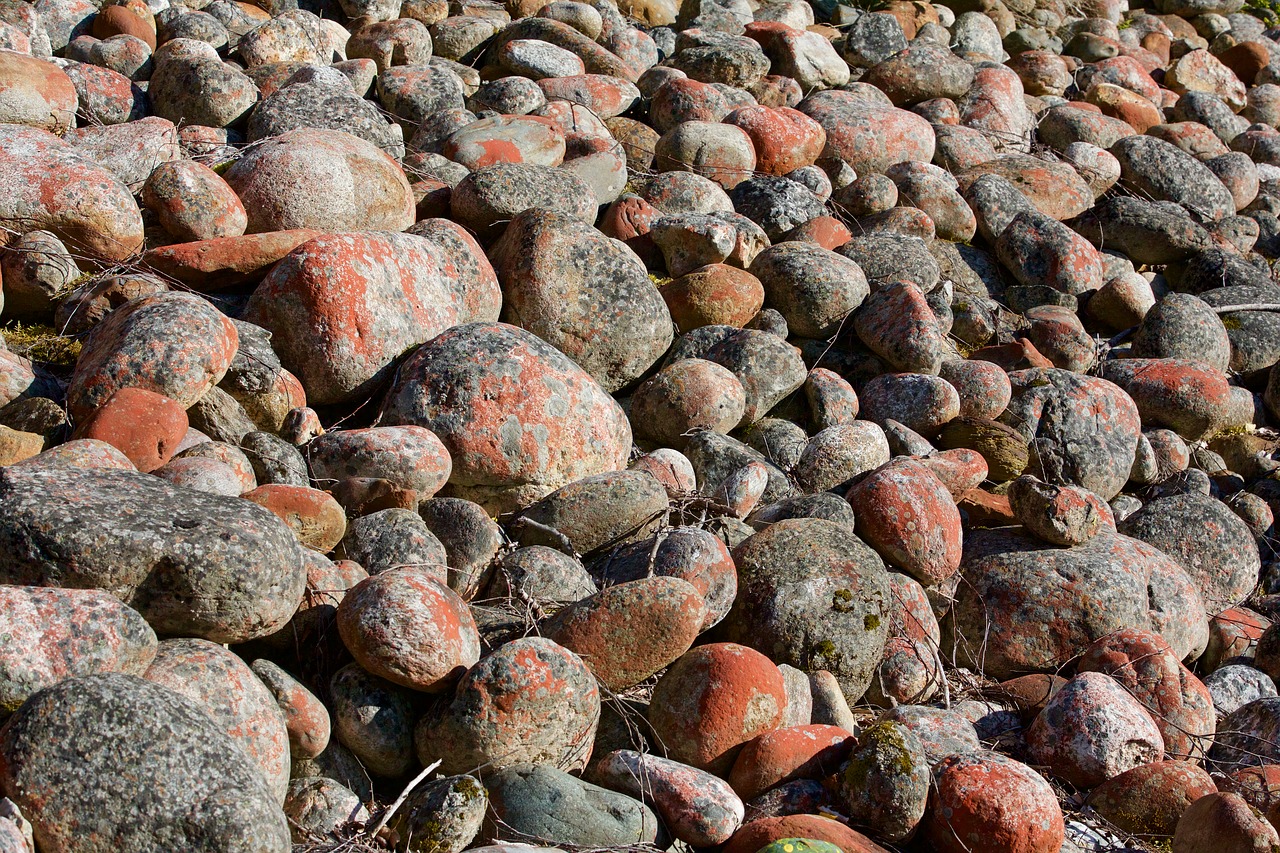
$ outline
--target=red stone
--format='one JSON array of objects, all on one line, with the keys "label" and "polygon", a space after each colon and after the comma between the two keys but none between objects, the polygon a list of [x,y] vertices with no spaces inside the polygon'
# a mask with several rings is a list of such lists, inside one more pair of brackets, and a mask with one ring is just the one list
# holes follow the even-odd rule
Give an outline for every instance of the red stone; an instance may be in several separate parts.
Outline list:
[{"label": "red stone", "polygon": [[141,388],[127,387],[118,390],[77,429],[76,438],[104,440],[124,453],[139,471],[146,473],[161,467],[173,457],[189,426],[187,414],[181,405],[165,396]]},{"label": "red stone", "polygon": [[980,752],[947,756],[935,767],[930,809],[924,823],[924,836],[936,853],[972,853],[979,850],[1006,853],[1059,853],[1065,836],[1063,815],[1052,786],[1030,767],[995,753]]},{"label": "red stone", "polygon": [[733,643],[716,643],[693,648],[669,667],[656,685],[648,713],[649,720],[671,758],[723,777],[727,775],[743,744],[760,735],[775,729],[782,723],[787,701],[785,687],[780,671],[768,658],[753,649]]},{"label": "red stone", "polygon": [[302,544],[324,553],[332,550],[342,538],[346,530],[346,517],[340,505],[326,492],[302,486],[267,483],[241,496],[268,509],[282,519],[294,532]]},{"label": "red stone", "polygon": [[847,730],[834,726],[813,724],[787,727],[764,734],[747,743],[739,754],[729,775],[729,783],[744,801],[782,783],[803,778],[819,780],[837,771],[841,762],[847,758],[855,743],[855,738]]}]

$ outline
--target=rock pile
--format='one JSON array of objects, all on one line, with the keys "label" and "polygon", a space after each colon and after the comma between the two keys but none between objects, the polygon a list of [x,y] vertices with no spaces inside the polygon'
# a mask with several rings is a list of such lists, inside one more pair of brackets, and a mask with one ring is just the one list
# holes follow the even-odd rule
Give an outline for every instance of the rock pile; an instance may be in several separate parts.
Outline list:
[{"label": "rock pile", "polygon": [[0,0],[0,574],[0,851],[288,851],[292,844],[445,853],[626,847],[761,853],[909,851],[1065,853],[1171,844],[1175,853],[1280,850],[1280,564],[1274,548],[1280,484],[1280,23],[1266,3],[1237,0],[876,0],[105,0]]}]

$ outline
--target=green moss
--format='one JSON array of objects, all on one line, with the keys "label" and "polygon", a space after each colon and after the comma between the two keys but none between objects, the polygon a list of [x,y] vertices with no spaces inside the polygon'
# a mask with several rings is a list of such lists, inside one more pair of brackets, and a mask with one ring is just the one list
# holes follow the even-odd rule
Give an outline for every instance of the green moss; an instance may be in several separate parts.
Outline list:
[{"label": "green moss", "polygon": [[867,631],[873,631],[879,628],[881,624],[881,620],[880,617],[874,614],[867,614],[864,618],[864,629]]},{"label": "green moss", "polygon": [[1280,0],[1246,0],[1243,11],[1258,18],[1267,24],[1273,26],[1280,21]]},{"label": "green moss", "polygon": [[656,273],[649,273],[648,277],[656,287],[660,288],[670,283],[673,279],[669,276],[663,275]]},{"label": "green moss", "polygon": [[843,781],[852,791],[866,788],[871,777],[889,772],[899,776],[909,775],[914,767],[912,752],[907,746],[897,725],[891,721],[884,720],[867,729],[859,739],[859,747],[853,754],[843,776]]},{"label": "green moss", "polygon": [[80,340],[60,335],[52,328],[46,325],[14,322],[0,330],[9,349],[16,354],[37,362],[57,367],[70,367],[74,365],[80,354],[82,347]]},{"label": "green moss", "polygon": [[1238,330],[1241,326],[1239,319],[1231,315],[1221,315],[1220,319],[1224,327],[1229,330]]}]

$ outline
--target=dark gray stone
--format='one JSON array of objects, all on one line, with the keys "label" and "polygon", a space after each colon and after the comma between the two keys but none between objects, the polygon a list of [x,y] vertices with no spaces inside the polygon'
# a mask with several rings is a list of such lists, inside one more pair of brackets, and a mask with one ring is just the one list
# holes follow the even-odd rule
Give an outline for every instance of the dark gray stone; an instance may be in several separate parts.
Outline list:
[{"label": "dark gray stone", "polygon": [[531,841],[587,847],[616,847],[654,842],[659,836],[659,822],[655,814],[639,800],[591,784],[549,766],[521,764],[500,771],[487,779],[492,815],[485,828],[485,838]]},{"label": "dark gray stone", "polygon": [[[287,821],[256,764],[195,703],[171,691],[128,674],[99,674],[66,680],[33,696],[11,719],[0,740],[0,785],[15,801],[45,848],[97,853],[136,850],[183,850],[195,853],[287,853],[291,848]],[[121,780],[135,780],[137,784],[122,785]]]},{"label": "dark gray stone", "polygon": [[104,589],[138,610],[159,633],[202,637],[220,643],[240,642],[272,633],[289,621],[302,597],[306,580],[301,550],[293,533],[271,512],[248,501],[181,488],[154,477],[131,472],[67,468],[34,469],[10,468],[0,471],[0,583]]}]

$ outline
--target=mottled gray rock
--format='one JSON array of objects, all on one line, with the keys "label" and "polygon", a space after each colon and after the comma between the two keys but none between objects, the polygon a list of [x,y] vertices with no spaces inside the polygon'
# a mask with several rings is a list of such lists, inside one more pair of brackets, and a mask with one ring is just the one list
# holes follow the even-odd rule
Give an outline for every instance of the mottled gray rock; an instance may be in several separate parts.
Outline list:
[{"label": "mottled gray rock", "polygon": [[240,642],[272,633],[289,620],[302,597],[306,578],[297,539],[277,516],[250,502],[175,487],[160,479],[130,472],[68,468],[28,469],[10,468],[0,472],[0,580],[10,583],[96,588],[111,592],[136,609],[161,633],[196,635],[218,642]]},{"label": "mottled gray rock", "polygon": [[[94,853],[125,850],[186,850],[202,853],[288,853],[291,835],[284,815],[255,764],[198,705],[177,693],[130,675],[99,674],[70,679],[37,694],[13,716],[0,739],[0,784],[13,798],[45,847]],[[84,744],[110,742],[111,749],[85,749]],[[121,779],[145,780],[144,784],[121,787]]]},{"label": "mottled gray rock", "polygon": [[500,771],[486,781],[493,815],[484,830],[487,839],[541,840],[545,842],[594,847],[621,846],[656,841],[661,829],[655,813],[638,800],[591,784],[546,765],[519,764]]},{"label": "mottled gray rock", "polygon": [[847,530],[832,522],[812,518],[780,521],[754,535],[733,552],[739,575],[739,593],[720,630],[723,639],[754,647],[776,661],[808,671],[823,669],[834,673],[850,700],[862,696],[870,682],[887,638],[892,601],[884,563],[872,549]]}]

